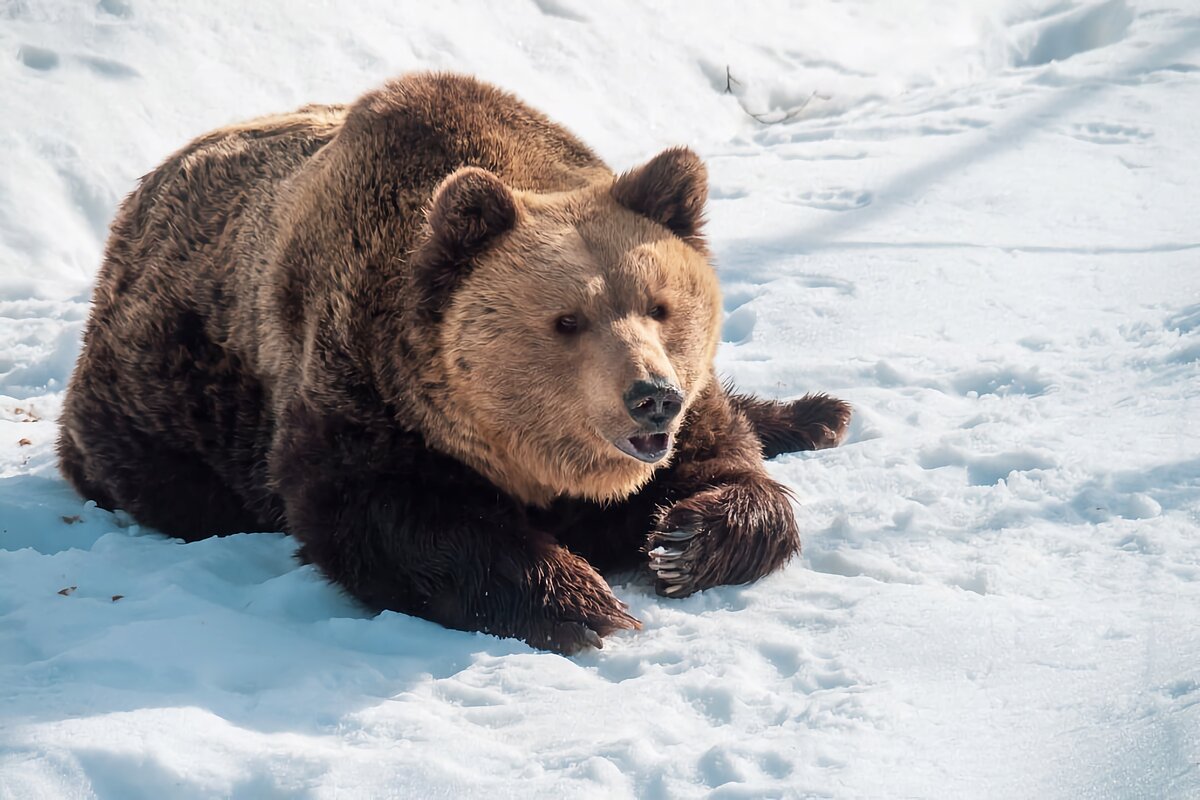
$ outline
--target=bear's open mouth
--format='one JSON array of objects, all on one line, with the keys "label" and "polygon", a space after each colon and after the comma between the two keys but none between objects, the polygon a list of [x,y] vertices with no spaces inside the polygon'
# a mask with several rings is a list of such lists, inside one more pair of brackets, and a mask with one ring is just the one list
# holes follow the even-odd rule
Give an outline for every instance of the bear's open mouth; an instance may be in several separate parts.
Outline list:
[{"label": "bear's open mouth", "polygon": [[654,433],[634,435],[617,440],[615,444],[621,451],[641,461],[648,463],[654,463],[661,460],[669,450],[672,437],[667,433]]}]

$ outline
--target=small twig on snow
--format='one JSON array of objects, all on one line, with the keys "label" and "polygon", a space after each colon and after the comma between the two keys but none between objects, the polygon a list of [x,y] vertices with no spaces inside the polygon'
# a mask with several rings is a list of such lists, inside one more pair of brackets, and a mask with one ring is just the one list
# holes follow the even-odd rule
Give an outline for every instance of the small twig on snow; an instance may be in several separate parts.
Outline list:
[{"label": "small twig on snow", "polygon": [[734,84],[741,85],[741,83],[732,77],[729,64],[726,68],[726,85],[724,93],[729,94],[733,94],[733,90],[732,87]]},{"label": "small twig on snow", "polygon": [[803,103],[788,110],[780,117],[772,119],[768,118],[771,112],[756,113],[749,111],[743,104],[742,108],[745,113],[761,124],[768,125],[781,124],[797,117],[804,111],[814,98],[825,100],[831,99],[829,96],[819,94],[815,89]]},{"label": "small twig on snow", "polygon": [[724,90],[724,94],[730,94],[734,96],[743,112],[761,124],[766,125],[780,124],[792,120],[801,114],[814,99],[829,100],[831,96],[821,94],[815,90],[799,105],[785,111],[781,117],[775,118],[770,118],[773,112],[764,112],[758,113],[750,111],[744,104],[741,98],[733,90],[733,85],[743,85],[732,77],[729,65],[726,66],[726,86]]}]

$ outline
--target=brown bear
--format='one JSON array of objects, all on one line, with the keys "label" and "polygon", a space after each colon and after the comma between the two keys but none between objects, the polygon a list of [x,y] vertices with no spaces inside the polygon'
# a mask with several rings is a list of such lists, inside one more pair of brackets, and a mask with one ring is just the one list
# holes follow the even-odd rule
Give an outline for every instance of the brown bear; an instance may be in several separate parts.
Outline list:
[{"label": "brown bear", "polygon": [[513,96],[468,77],[419,73],[393,81],[348,106],[314,106],[217,130],[189,144],[144,178],[115,218],[79,360],[65,399],[59,446],[62,472],[83,496],[182,540],[253,530],[285,530],[301,541],[300,555],[368,607],[416,614],[449,627],[515,637],[541,648],[571,653],[615,630],[639,627],[599,573],[642,565],[654,571],[658,593],[679,598],[707,587],[751,581],[779,567],[800,549],[789,493],[764,471],[763,456],[836,445],[847,427],[849,406],[821,394],[784,404],[736,394],[714,379],[713,359],[721,316],[718,287],[701,229],[707,190],[704,164],[689,149],[669,149],[638,169],[616,177],[581,141]]}]

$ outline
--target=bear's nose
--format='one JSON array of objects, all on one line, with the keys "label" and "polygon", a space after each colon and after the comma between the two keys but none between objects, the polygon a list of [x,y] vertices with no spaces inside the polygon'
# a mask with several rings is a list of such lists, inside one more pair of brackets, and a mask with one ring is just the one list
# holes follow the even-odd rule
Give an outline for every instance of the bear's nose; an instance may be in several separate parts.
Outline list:
[{"label": "bear's nose", "polygon": [[681,410],[683,398],[680,390],[665,378],[650,380],[640,380],[634,383],[624,395],[626,406],[634,420],[645,426],[649,426],[658,431],[664,430]]}]

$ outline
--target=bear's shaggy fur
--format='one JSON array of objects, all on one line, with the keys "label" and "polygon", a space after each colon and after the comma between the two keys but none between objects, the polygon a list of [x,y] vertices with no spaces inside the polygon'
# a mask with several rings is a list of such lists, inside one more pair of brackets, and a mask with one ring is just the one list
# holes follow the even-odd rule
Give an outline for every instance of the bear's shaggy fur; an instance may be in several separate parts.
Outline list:
[{"label": "bear's shaggy fur", "polygon": [[731,393],[712,377],[721,303],[701,230],[707,174],[688,149],[668,150],[637,170],[617,177],[577,138],[510,95],[466,77],[422,73],[394,81],[349,106],[313,106],[220,129],[194,141],[144,178],[116,215],[77,367],[66,396],[59,445],[62,472],[82,495],[183,540],[250,530],[287,530],[302,543],[301,555],[370,608],[404,611],[456,628],[517,637],[539,647],[571,653],[616,629],[639,627],[596,571],[645,565],[655,570],[659,593],[678,597],[714,585],[750,581],[780,566],[800,548],[788,492],[765,474],[762,456],[835,445],[846,430],[850,408],[821,394],[786,405]]}]

